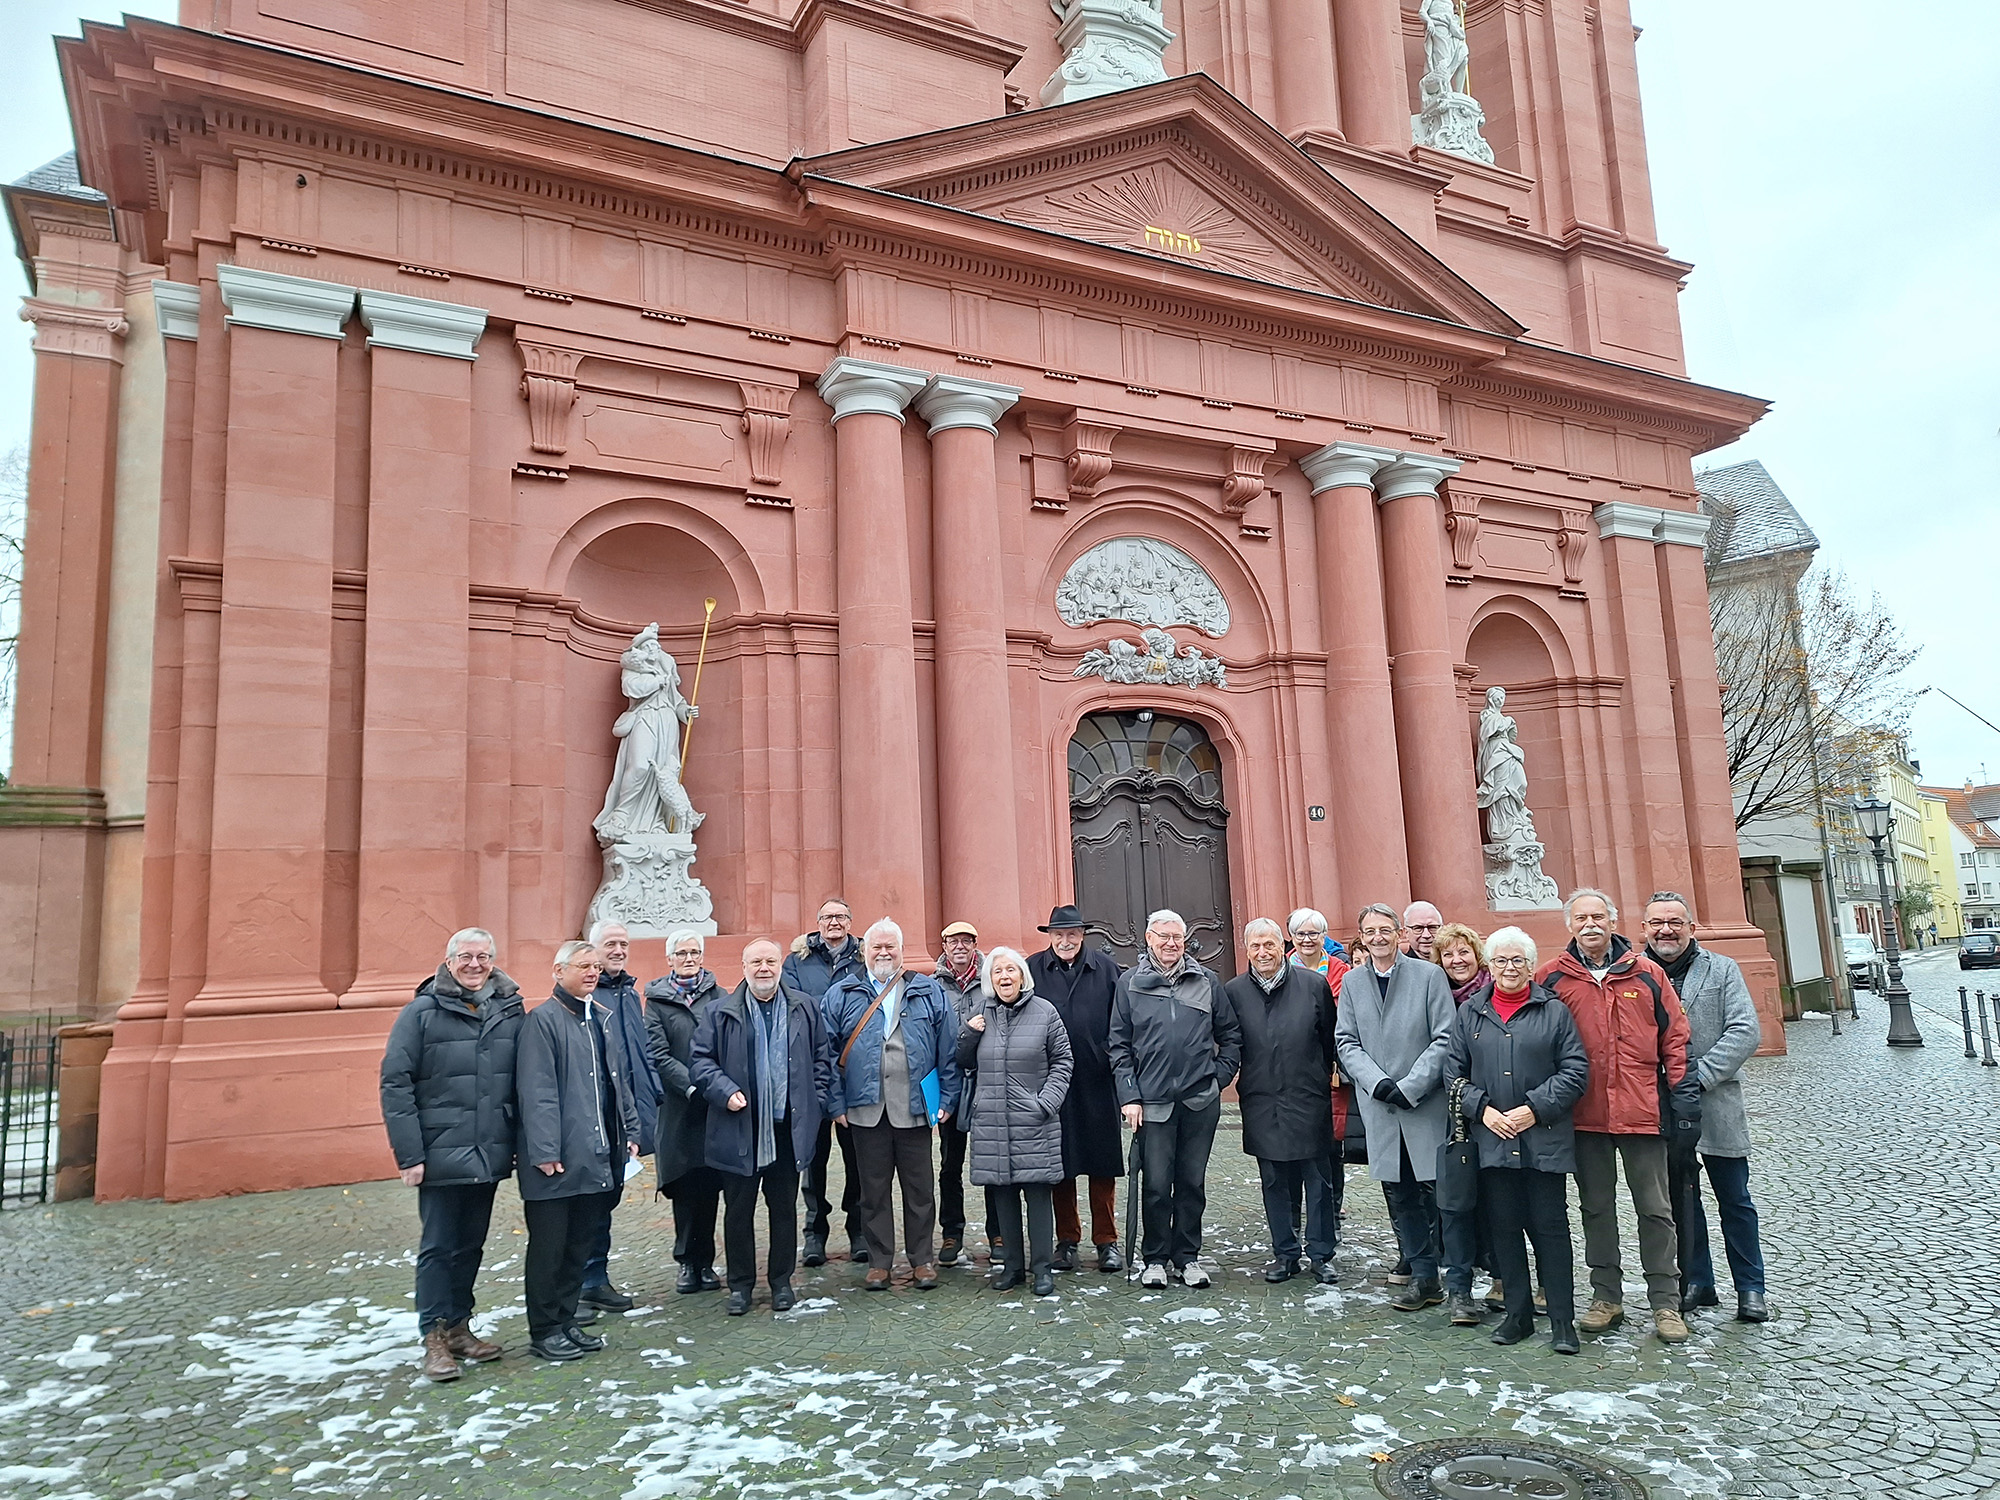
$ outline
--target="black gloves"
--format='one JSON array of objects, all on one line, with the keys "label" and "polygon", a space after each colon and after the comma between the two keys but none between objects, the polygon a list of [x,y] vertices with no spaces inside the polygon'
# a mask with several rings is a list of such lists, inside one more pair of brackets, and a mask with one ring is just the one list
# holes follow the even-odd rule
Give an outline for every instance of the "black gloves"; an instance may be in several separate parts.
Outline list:
[{"label": "black gloves", "polygon": [[1394,1081],[1384,1076],[1372,1090],[1373,1097],[1378,1101],[1386,1103],[1398,1109],[1413,1110],[1416,1106],[1400,1089]]},{"label": "black gloves", "polygon": [[1389,1102],[1392,1095],[1397,1095],[1398,1091],[1395,1082],[1385,1076],[1373,1087],[1372,1094],[1378,1102]]}]

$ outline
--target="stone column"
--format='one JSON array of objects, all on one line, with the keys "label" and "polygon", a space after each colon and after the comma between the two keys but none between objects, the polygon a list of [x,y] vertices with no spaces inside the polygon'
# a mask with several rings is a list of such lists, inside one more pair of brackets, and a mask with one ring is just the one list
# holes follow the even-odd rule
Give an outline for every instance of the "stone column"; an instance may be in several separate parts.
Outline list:
[{"label": "stone column", "polygon": [[1411,150],[1411,109],[1404,57],[1402,21],[1399,0],[1333,0],[1334,36],[1342,130],[1348,142],[1401,155]]},{"label": "stone column", "polygon": [[892,915],[919,941],[925,905],[921,784],[910,559],[901,436],[904,408],[931,379],[926,373],[843,356],[835,359],[818,382],[819,393],[833,410],[836,453],[835,533],[836,603],[839,625],[839,772],[843,891],[862,926],[884,914]]},{"label": "stone column", "polygon": [[469,480],[472,458],[472,361],[486,318],[485,310],[384,292],[362,291],[359,304],[370,351],[369,496],[362,746],[357,975],[341,1002],[342,1009],[403,1005],[416,978],[437,965],[451,932],[465,924],[498,925],[503,915],[468,912],[471,879],[466,832],[470,657],[469,618]]},{"label": "stone column", "polygon": [[1340,135],[1340,111],[1336,88],[1335,57],[1328,0],[1270,0],[1273,79],[1279,128],[1294,139],[1305,133]]},{"label": "stone column", "polygon": [[1021,885],[1014,825],[1013,737],[1009,697],[1002,549],[996,469],[997,420],[1019,400],[1020,388],[952,376],[938,376],[915,401],[932,437],[932,586],[936,621],[934,687],[942,913],[946,921],[969,920],[992,942],[1015,941],[1020,936]]},{"label": "stone column", "polygon": [[1401,906],[1409,900],[1410,874],[1390,677],[1380,546],[1372,483],[1377,472],[1400,457],[1396,450],[1338,441],[1299,460],[1316,500],[1315,530],[1321,635],[1328,657],[1325,705],[1332,786],[1328,794],[1341,879],[1340,897],[1349,910],[1329,919],[1345,924],[1363,903],[1384,900]]},{"label": "stone column", "polygon": [[1445,542],[1439,486],[1461,463],[1431,453],[1405,453],[1375,475],[1384,546],[1387,634],[1413,898],[1431,901],[1448,913],[1479,913],[1487,910],[1472,745],[1466,708],[1455,678],[1451,628],[1445,596]]},{"label": "stone column", "polygon": [[207,962],[203,991],[186,1007],[188,1016],[330,1009],[337,1003],[322,979],[326,890],[337,370],[340,345],[358,294],[350,287],[236,266],[222,266],[217,279],[229,317],[229,415],[222,543]]}]

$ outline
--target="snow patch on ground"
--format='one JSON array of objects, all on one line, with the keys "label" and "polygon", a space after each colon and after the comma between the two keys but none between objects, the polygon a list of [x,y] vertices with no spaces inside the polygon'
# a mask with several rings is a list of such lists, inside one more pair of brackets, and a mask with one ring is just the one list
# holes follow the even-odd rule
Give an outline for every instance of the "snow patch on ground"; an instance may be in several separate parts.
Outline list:
[{"label": "snow patch on ground", "polygon": [[1203,1324],[1221,1322],[1224,1315],[1220,1310],[1205,1306],[1189,1306],[1175,1309],[1165,1314],[1161,1321],[1172,1323],[1197,1322]]}]

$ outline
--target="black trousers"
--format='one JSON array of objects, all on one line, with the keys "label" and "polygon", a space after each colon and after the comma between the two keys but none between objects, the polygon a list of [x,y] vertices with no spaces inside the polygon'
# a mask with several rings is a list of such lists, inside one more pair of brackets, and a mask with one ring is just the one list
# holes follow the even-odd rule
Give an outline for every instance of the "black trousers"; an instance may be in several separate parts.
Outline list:
[{"label": "black trousers", "polygon": [[1178,1269],[1197,1260],[1202,1244],[1202,1220],[1206,1204],[1205,1173],[1221,1111],[1220,1100],[1201,1110],[1177,1104],[1168,1120],[1145,1123],[1140,1133],[1144,1180],[1142,1195],[1142,1253],[1146,1264],[1170,1264]]},{"label": "black trousers", "polygon": [[938,1230],[943,1239],[963,1241],[966,1220],[965,1205],[964,1172],[969,1136],[958,1127],[955,1117],[938,1126],[940,1158],[937,1202]]},{"label": "black trousers", "polygon": [[1522,1323],[1533,1318],[1533,1292],[1524,1237],[1533,1244],[1538,1278],[1546,1294],[1549,1317],[1561,1321],[1574,1321],[1574,1258],[1567,1212],[1567,1174],[1526,1169],[1484,1168],[1480,1171],[1480,1207],[1495,1264],[1490,1269],[1504,1281],[1507,1317]]},{"label": "black trousers", "polygon": [[723,1176],[710,1167],[694,1167],[666,1188],[673,1211],[675,1230],[673,1254],[677,1263],[708,1269],[713,1267],[716,1257],[716,1231],[723,1186]]},{"label": "black trousers", "polygon": [[[1053,1260],[1055,1223],[1052,1183],[1031,1183],[988,1186],[989,1210],[1001,1239],[1003,1269],[1015,1272],[1030,1268],[1038,1275],[1050,1269]],[[1023,1235],[1023,1206],[1027,1223],[1025,1245]]]},{"label": "black trousers", "polygon": [[800,1175],[797,1168],[789,1123],[780,1121],[775,1132],[775,1157],[772,1164],[753,1174],[720,1174],[724,1204],[724,1234],[728,1286],[732,1292],[751,1293],[756,1283],[755,1211],[760,1190],[767,1209],[769,1239],[766,1272],[771,1287],[789,1283],[796,1267],[798,1248],[798,1200]]},{"label": "black trousers", "polygon": [[618,1195],[608,1192],[523,1201],[523,1210],[530,1238],[525,1259],[525,1302],[530,1338],[538,1340],[574,1322],[585,1267],[604,1216],[608,1214]]},{"label": "black trousers", "polygon": [[844,1126],[836,1127],[831,1120],[821,1120],[813,1162],[802,1176],[806,1210],[803,1231],[808,1238],[816,1237],[824,1241],[830,1234],[831,1205],[827,1195],[827,1181],[833,1143],[838,1140],[844,1168],[844,1186],[840,1205],[850,1240],[861,1238],[859,1178],[851,1130]]},{"label": "black trousers", "polygon": [[468,1318],[474,1309],[474,1285],[481,1262],[497,1183],[421,1186],[417,1189],[421,1236],[416,1268],[415,1288],[420,1330],[427,1331],[440,1322],[450,1326]]},{"label": "black trousers", "polygon": [[861,1221],[867,1242],[870,1269],[892,1270],[896,1245],[892,1192],[900,1184],[903,1212],[904,1246],[911,1268],[935,1265],[935,1185],[931,1153],[932,1132],[928,1125],[900,1128],[884,1120],[875,1126],[851,1127],[858,1167]]}]

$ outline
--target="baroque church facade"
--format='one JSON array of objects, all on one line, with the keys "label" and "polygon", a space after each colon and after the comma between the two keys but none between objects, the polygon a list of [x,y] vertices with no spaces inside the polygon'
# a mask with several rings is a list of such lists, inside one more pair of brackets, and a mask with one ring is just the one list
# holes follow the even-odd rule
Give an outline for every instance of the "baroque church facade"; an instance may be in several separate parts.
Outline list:
[{"label": "baroque church facade", "polygon": [[[179,1197],[383,1176],[374,1073],[389,1021],[459,926],[484,925],[530,995],[604,878],[593,825],[614,767],[622,653],[647,623],[701,691],[684,771],[723,977],[746,935],[801,933],[829,893],[903,923],[915,954],[951,919],[1024,947],[1050,904],[1080,902],[1103,944],[1129,956],[1149,908],[1181,909],[1206,960],[1230,967],[1243,921],[1311,904],[1346,931],[1363,902],[1432,899],[1451,918],[1561,941],[1559,912],[1494,893],[1496,830],[1481,815],[1481,708],[1503,687],[1540,871],[1558,887],[1602,886],[1635,918],[1652,889],[1688,892],[1713,944],[1746,962],[1776,1047],[1775,968],[1744,911],[1709,623],[1692,461],[1744,432],[1764,404],[1686,378],[1675,301],[1688,269],[1656,241],[1625,0],[1470,0],[1460,96],[1483,107],[1486,154],[1423,144],[1435,6],[1375,0],[922,0],[183,0],[181,24],[94,25],[60,47],[77,161],[8,190],[11,222],[34,272],[37,383],[19,727],[0,819],[0,901],[22,979],[0,1004],[116,1017],[102,1078],[98,1194]],[[1153,73],[1107,65],[1137,35]]]}]

